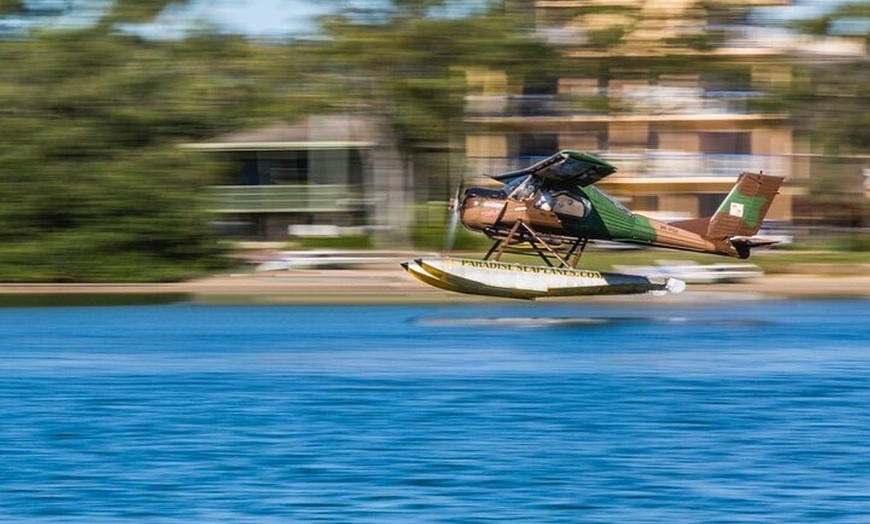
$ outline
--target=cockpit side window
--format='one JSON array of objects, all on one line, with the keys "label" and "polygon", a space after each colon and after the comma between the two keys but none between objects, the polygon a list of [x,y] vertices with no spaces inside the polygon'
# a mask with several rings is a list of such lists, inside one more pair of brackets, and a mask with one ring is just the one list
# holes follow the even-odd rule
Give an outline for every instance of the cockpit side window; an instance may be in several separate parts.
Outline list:
[{"label": "cockpit side window", "polygon": [[512,180],[507,183],[502,187],[502,191],[506,197],[512,194],[521,184],[525,182],[528,177],[519,177]]},{"label": "cockpit side window", "polygon": [[535,208],[540,209],[544,211],[553,211],[555,203],[554,198],[550,191],[545,188],[541,188],[541,189],[537,194],[534,204],[533,204]]}]

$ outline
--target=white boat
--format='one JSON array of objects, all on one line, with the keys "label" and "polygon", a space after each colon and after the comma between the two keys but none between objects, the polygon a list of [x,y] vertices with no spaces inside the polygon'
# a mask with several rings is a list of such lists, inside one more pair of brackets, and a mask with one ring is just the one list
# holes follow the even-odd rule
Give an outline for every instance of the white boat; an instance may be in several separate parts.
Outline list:
[{"label": "white boat", "polygon": [[725,263],[701,264],[690,261],[676,261],[658,260],[655,266],[614,265],[614,269],[621,272],[655,278],[675,278],[691,284],[705,284],[738,282],[763,276],[763,272],[758,265],[747,263]]},{"label": "white boat", "polygon": [[258,272],[270,272],[311,269],[341,269],[372,264],[382,264],[390,260],[401,259],[398,253],[390,252],[339,250],[308,250],[306,251],[288,251],[280,253],[275,258],[258,264],[254,270]]}]

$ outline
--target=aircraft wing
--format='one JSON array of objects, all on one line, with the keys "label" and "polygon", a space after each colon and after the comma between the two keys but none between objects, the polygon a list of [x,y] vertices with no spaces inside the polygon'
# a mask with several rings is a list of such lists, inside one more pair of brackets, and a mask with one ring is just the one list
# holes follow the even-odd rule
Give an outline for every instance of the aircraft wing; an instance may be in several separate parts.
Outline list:
[{"label": "aircraft wing", "polygon": [[496,180],[506,183],[516,178],[531,175],[537,178],[563,183],[568,182],[575,183],[581,187],[593,184],[616,171],[615,167],[604,161],[590,154],[571,150],[563,150],[531,166],[520,170],[499,174],[491,176]]}]

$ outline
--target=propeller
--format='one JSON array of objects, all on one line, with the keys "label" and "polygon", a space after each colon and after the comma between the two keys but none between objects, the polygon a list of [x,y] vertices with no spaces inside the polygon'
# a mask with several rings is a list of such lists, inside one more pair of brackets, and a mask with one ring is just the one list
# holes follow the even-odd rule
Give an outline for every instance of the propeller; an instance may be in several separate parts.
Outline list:
[{"label": "propeller", "polygon": [[463,191],[463,184],[461,180],[457,185],[453,196],[450,200],[448,205],[449,215],[447,229],[445,237],[444,248],[445,251],[451,251],[454,245],[456,236],[456,230],[458,226],[460,218],[462,205],[460,198]]}]

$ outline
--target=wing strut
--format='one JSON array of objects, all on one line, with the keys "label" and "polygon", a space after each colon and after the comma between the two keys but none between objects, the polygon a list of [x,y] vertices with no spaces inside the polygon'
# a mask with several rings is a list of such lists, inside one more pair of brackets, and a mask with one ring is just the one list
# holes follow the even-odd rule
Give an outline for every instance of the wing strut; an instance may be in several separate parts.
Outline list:
[{"label": "wing strut", "polygon": [[571,262],[571,267],[575,269],[579,263],[580,259],[585,251],[586,246],[587,247],[589,239],[588,237],[579,237],[573,244],[568,254],[568,258]]},{"label": "wing strut", "polygon": [[[528,255],[537,255],[550,267],[559,267],[569,269],[576,269],[588,243],[588,237],[570,238],[565,237],[553,238],[540,236],[531,226],[518,219],[504,237],[499,236],[495,241],[483,259],[498,261],[504,253]],[[529,247],[523,248],[517,244],[528,244]],[[571,241],[569,246],[567,240]]]},{"label": "wing strut", "polygon": [[517,221],[511,228],[506,237],[497,240],[490,249],[486,256],[485,255],[484,260],[489,260],[494,255],[493,260],[499,260],[507,247],[512,241],[519,229],[523,221]]}]

